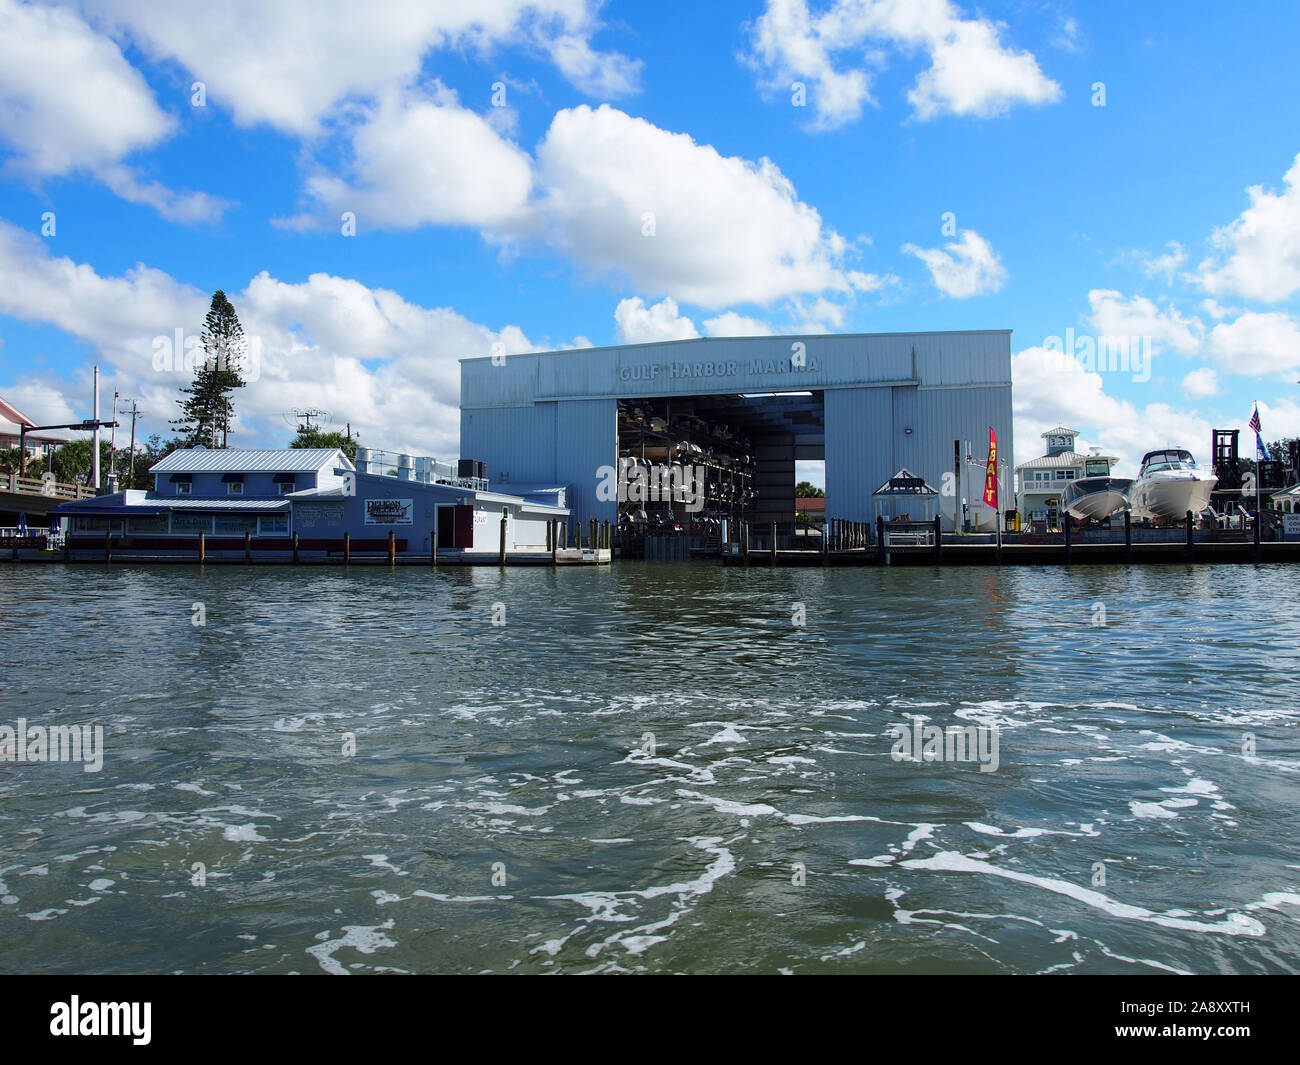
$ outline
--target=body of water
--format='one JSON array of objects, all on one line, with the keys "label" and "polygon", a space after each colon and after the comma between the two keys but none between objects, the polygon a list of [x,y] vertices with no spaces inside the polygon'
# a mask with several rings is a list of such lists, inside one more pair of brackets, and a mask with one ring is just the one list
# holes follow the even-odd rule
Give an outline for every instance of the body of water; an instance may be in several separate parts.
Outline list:
[{"label": "body of water", "polygon": [[[1284,566],[1079,567],[1072,569],[727,569],[701,564],[621,563],[609,568],[441,569],[9,565],[0,569],[5,619],[0,728],[102,727],[102,766],[38,759],[0,761],[0,968],[7,972],[722,972],[1248,973],[1300,971],[1300,634],[1293,571]],[[925,725],[943,728],[952,759],[924,757]]]}]

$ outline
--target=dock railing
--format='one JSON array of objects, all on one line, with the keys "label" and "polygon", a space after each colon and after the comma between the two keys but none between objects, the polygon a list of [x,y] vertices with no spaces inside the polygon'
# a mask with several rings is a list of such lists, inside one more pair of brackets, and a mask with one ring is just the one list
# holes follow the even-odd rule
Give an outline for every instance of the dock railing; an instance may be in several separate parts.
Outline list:
[{"label": "dock railing", "polygon": [[886,523],[884,527],[886,543],[889,547],[935,547],[935,523],[931,522],[904,522]]},{"label": "dock railing", "polygon": [[88,486],[58,482],[41,478],[21,477],[16,473],[11,472],[6,474],[0,474],[0,483],[8,493],[31,495],[71,500],[94,497],[96,493],[94,489]]}]

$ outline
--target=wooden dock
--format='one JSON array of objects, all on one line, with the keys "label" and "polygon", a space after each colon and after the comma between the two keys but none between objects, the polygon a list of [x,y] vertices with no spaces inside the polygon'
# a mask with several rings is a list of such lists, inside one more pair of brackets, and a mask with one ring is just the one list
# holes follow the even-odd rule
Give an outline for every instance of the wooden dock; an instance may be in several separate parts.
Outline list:
[{"label": "wooden dock", "polygon": [[726,545],[718,557],[724,565],[771,567],[777,566],[1006,565],[1047,565],[1159,563],[1242,563],[1300,561],[1300,542],[1262,541],[1258,525],[1243,530],[1197,529],[1189,512],[1181,528],[1135,529],[1126,517],[1122,539],[1089,539],[1069,524],[1058,536],[1010,534],[1006,542],[999,543],[987,535],[969,539],[959,534],[944,534],[937,518],[929,522],[877,522],[874,528],[864,523],[841,522],[817,549],[779,549],[774,524],[764,544],[753,545],[747,526],[741,525],[741,541]]},{"label": "wooden dock", "polygon": [[440,549],[436,562],[427,555],[394,554],[352,551],[346,559],[341,552],[321,552],[299,551],[296,557],[292,551],[253,552],[246,557],[242,550],[206,550],[201,558],[196,551],[150,552],[136,548],[122,548],[115,543],[106,547],[102,545],[93,550],[78,549],[67,552],[19,548],[0,550],[0,561],[19,565],[46,563],[107,564],[271,566],[420,566],[426,568],[481,566],[510,566],[565,567],[610,565],[614,553],[608,548],[558,548],[553,552],[537,550],[509,551],[503,557],[496,551],[470,552]]},{"label": "wooden dock", "polygon": [[[776,566],[926,566],[1071,565],[1106,564],[1291,562],[1300,561],[1300,542],[1265,542],[1257,546],[1249,542],[1195,542],[1190,551],[1183,542],[1147,543],[1133,543],[1130,550],[1122,543],[1059,544],[1004,544],[999,551],[995,544],[944,543],[938,552],[932,547],[891,547],[883,553],[874,546],[837,551],[777,550],[774,557]],[[747,555],[725,554],[719,558],[727,566],[772,567],[773,552],[764,549]]]}]

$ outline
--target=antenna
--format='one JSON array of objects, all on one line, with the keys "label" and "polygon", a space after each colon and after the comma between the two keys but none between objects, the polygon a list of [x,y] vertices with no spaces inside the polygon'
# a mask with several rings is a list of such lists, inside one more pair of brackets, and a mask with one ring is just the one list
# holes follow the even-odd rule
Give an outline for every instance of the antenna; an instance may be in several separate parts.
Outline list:
[{"label": "antenna", "polygon": [[[281,413],[284,421],[299,433],[305,433],[327,431],[332,423],[330,421],[331,413],[321,409],[309,407],[310,408],[295,408]],[[313,418],[318,423],[313,425]]]}]

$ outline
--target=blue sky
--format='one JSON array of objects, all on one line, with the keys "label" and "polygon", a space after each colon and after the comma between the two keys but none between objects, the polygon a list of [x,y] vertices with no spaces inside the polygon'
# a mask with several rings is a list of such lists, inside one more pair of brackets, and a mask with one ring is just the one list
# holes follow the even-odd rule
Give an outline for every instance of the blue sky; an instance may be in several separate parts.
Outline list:
[{"label": "blue sky", "polygon": [[[91,364],[146,412],[141,431],[165,433],[182,376],[156,366],[157,338],[197,334],[212,289],[224,288],[261,350],[257,377],[237,400],[236,445],[282,445],[290,434],[284,411],[317,406],[376,446],[453,457],[457,451],[458,356],[726,333],[1013,329],[1017,462],[1040,453],[1039,433],[1063,421],[1131,466],[1146,448],[1183,444],[1206,461],[1210,427],[1242,428],[1258,398],[1267,439],[1300,434],[1300,114],[1300,77],[1291,51],[1300,34],[1300,8],[1272,4],[950,3],[945,0],[791,0],[713,5],[484,0],[471,16],[432,12],[422,3],[178,2],[161,9],[124,0],[34,5],[0,2],[0,394],[39,422],[87,416]],[[1150,365],[1061,358],[1049,338],[1134,337]],[[345,210],[356,215],[356,236],[340,232]]]}]

